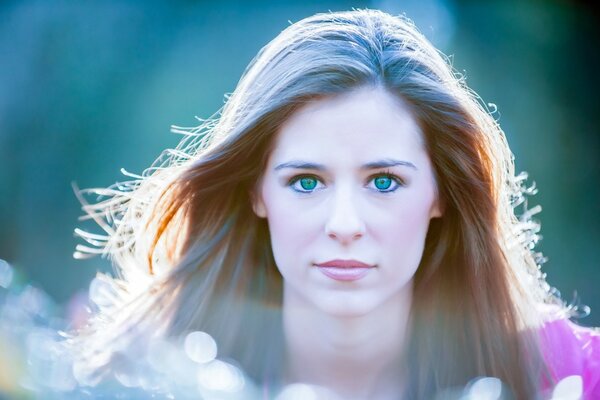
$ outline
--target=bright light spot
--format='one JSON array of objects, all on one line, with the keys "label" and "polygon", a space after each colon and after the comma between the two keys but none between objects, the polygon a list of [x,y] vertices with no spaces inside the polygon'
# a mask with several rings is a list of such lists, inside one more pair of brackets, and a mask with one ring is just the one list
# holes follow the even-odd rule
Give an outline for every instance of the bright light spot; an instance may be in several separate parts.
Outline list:
[{"label": "bright light spot", "polygon": [[54,360],[49,370],[46,371],[49,386],[54,389],[60,391],[72,391],[76,386],[76,382],[72,372],[72,365],[69,359],[65,357],[61,357],[61,358]]},{"label": "bright light spot", "polygon": [[132,374],[125,373],[125,372],[118,371],[114,373],[115,377],[119,382],[122,385],[129,388],[137,387],[141,387],[142,386],[142,382],[138,375]]},{"label": "bright light spot", "polygon": [[551,400],[578,400],[582,398],[583,392],[583,384],[582,377],[578,375],[573,375],[564,378],[555,386]]},{"label": "bright light spot", "polygon": [[468,392],[468,396],[472,399],[483,400],[497,400],[501,398],[502,388],[502,383],[500,379],[492,377],[483,377],[478,379],[472,383]]},{"label": "bright light spot", "polygon": [[40,316],[46,318],[51,304],[51,301],[47,294],[40,289],[28,285],[19,296],[18,304],[16,306],[25,311],[31,315]]},{"label": "bright light spot", "polygon": [[26,341],[29,355],[34,357],[41,356],[45,357],[47,359],[57,354],[57,348],[56,343],[52,338],[53,332],[50,330],[41,328],[32,330],[28,335]]},{"label": "bright light spot", "polygon": [[312,386],[305,384],[292,384],[285,387],[282,391],[276,398],[276,400],[317,400],[318,398],[316,390]]},{"label": "bright light spot", "polygon": [[0,287],[7,288],[9,287],[12,281],[13,277],[13,271],[10,265],[5,261],[1,259],[0,260]]},{"label": "bright light spot", "polygon": [[51,329],[39,328],[32,331],[27,337],[26,341],[28,352],[27,360],[29,367],[29,372],[35,380],[43,385],[59,391],[71,391],[76,385],[72,370],[72,364],[66,353],[63,343],[56,340],[55,333]]},{"label": "bright light spot", "polygon": [[143,364],[139,364],[132,360],[126,357],[118,359],[117,363],[113,368],[113,373],[116,379],[124,386],[130,388],[137,387],[144,388],[148,384],[146,374],[148,372],[143,369]]},{"label": "bright light spot", "polygon": [[188,334],[185,339],[184,346],[185,352],[190,359],[199,363],[205,363],[213,361],[217,354],[217,345],[214,339],[207,333],[199,331],[195,331]]},{"label": "bright light spot", "polygon": [[79,385],[84,386],[94,386],[98,385],[101,381],[102,377],[100,374],[94,374],[95,371],[93,367],[86,363],[80,362],[74,362],[72,369],[72,373],[75,379]]},{"label": "bright light spot", "polygon": [[111,284],[104,279],[99,277],[95,277],[91,282],[89,288],[89,299],[91,303],[92,303],[101,309],[112,305],[116,296],[115,291]]},{"label": "bright light spot", "polygon": [[216,391],[235,392],[239,391],[244,387],[245,381],[243,375],[239,369],[232,365],[219,360],[214,360],[209,363],[203,365],[200,369],[198,377],[200,385],[206,389]]}]

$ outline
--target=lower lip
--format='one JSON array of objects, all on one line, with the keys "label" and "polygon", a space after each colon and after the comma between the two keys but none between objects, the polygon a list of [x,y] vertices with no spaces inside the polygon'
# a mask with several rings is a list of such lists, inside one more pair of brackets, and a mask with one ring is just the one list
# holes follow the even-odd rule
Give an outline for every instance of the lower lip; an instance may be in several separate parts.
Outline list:
[{"label": "lower lip", "polygon": [[353,281],[358,280],[366,276],[371,268],[363,267],[353,267],[349,268],[333,267],[327,267],[317,266],[320,271],[329,278],[340,281]]}]

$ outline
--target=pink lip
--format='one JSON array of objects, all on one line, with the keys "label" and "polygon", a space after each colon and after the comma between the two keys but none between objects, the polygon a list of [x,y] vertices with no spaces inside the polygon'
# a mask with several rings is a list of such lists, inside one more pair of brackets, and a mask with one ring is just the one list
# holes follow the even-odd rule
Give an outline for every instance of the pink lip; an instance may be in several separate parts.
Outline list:
[{"label": "pink lip", "polygon": [[353,260],[333,260],[323,263],[315,264],[323,274],[333,279],[340,281],[354,281],[362,278],[367,275],[370,269],[376,266]]}]

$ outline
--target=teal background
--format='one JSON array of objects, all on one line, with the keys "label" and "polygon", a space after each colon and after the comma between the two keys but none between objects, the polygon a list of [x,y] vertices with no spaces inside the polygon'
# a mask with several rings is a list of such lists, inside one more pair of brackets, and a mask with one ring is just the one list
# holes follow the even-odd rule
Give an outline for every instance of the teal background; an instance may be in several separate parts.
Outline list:
[{"label": "teal background", "polygon": [[245,67],[258,50],[290,23],[317,12],[378,7],[393,14],[405,12],[440,49],[451,56],[455,67],[466,75],[468,84],[487,102],[497,104],[499,121],[507,135],[520,170],[527,170],[540,191],[529,203],[544,206],[541,215],[543,240],[539,247],[550,260],[544,267],[549,282],[570,302],[576,290],[580,301],[593,309],[591,315],[580,322],[585,325],[600,325],[600,264],[598,260],[600,240],[600,164],[598,159],[600,110],[598,98],[600,64],[598,34],[599,12],[585,3],[564,0],[526,1],[263,1],[54,1],[5,1],[0,4],[0,257],[13,264],[23,282],[32,282],[63,304],[84,289],[97,270],[109,270],[108,261],[98,258],[78,262],[71,257],[78,240],[72,235],[82,211],[71,187],[71,181],[83,188],[107,186],[123,179],[120,168],[139,174],[167,147],[175,147],[180,137],[169,132],[170,125],[195,126],[195,116],[207,118],[222,106],[225,93],[232,92]]}]

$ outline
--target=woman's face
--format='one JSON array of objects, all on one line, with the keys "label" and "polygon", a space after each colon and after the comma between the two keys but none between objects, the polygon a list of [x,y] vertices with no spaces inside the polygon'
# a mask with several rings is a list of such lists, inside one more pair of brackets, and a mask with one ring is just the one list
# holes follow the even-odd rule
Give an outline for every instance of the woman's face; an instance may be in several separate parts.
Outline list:
[{"label": "woman's face", "polygon": [[382,89],[363,88],[346,94],[309,103],[291,116],[280,128],[263,175],[253,194],[253,207],[257,216],[267,218],[275,261],[284,279],[284,296],[334,315],[346,316],[362,315],[412,289],[412,279],[421,260],[430,219],[441,215],[433,170],[418,125],[406,106],[398,99]]}]

